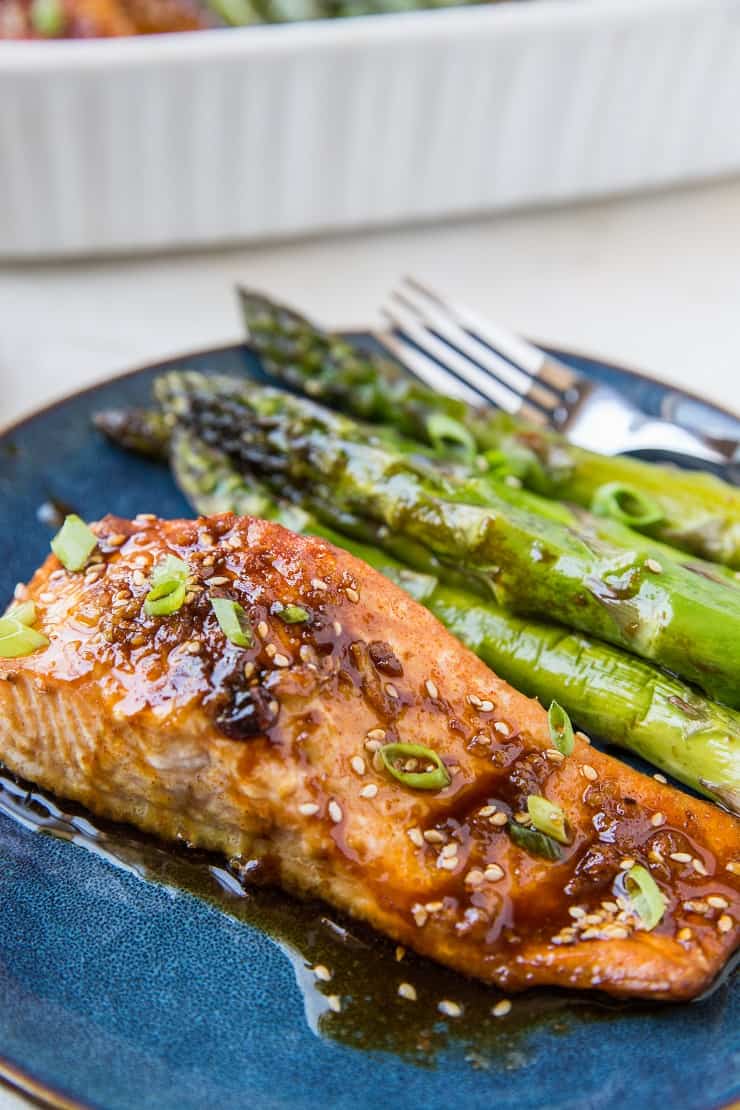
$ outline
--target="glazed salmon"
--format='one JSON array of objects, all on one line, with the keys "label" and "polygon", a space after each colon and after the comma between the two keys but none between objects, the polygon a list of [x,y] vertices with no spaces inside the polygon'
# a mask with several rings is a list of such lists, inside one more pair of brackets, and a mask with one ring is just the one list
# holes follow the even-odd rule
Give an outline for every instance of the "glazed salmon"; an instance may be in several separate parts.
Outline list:
[{"label": "glazed salmon", "polygon": [[[37,624],[50,643],[27,657],[0,660],[0,756],[10,770],[110,818],[125,820],[160,836],[220,851],[289,891],[322,898],[428,957],[511,991],[539,984],[599,989],[615,995],[685,1000],[703,990],[740,942],[740,822],[730,815],[647,777],[594,749],[580,734],[569,756],[554,748],[543,707],[507,686],[405,593],[363,563],[321,540],[295,535],[276,524],[227,514],[193,521],[107,518],[94,527],[99,544],[86,568],[73,574],[51,556],[16,597],[35,601]],[[152,570],[168,554],[185,561],[189,575],[184,603],[169,616],[148,616],[144,607]],[[533,795],[561,807],[567,831],[553,858],[543,858],[528,808]],[[649,927],[625,878],[636,864],[648,870],[665,903],[661,919]],[[239,603],[248,619],[240,647],[224,635],[212,602],[219,596]],[[421,745],[436,757],[404,754],[393,775],[383,758],[388,743]],[[411,774],[436,776],[432,790],[410,785]]]}]

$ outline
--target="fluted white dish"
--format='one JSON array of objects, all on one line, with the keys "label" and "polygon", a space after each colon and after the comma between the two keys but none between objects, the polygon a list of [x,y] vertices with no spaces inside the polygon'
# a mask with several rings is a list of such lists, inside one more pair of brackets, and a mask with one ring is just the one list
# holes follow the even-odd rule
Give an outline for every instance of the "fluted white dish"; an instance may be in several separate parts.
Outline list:
[{"label": "fluted white dish", "polygon": [[0,254],[6,258],[85,255],[242,241],[592,197],[714,176],[740,170],[740,2],[734,0],[522,0],[515,3],[395,15],[118,40],[0,43]]}]

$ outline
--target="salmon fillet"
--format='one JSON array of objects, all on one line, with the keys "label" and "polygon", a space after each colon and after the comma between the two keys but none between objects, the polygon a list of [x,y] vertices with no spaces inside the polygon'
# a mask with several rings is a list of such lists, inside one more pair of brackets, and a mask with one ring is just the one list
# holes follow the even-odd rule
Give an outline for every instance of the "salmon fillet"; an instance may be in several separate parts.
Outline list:
[{"label": "salmon fillet", "polygon": [[[740,942],[740,821],[595,751],[579,733],[567,759],[553,748],[543,707],[507,686],[403,591],[357,559],[321,540],[298,536],[273,523],[228,514],[192,521],[106,518],[94,527],[99,545],[86,570],[71,574],[51,555],[16,597],[33,600],[48,646],[25,658],[0,660],[0,757],[10,770],[110,818],[124,820],[161,836],[220,851],[294,893],[321,897],[429,958],[511,991],[542,984],[603,990],[613,995],[685,1000],[704,989]],[[525,819],[528,795],[542,795],[565,811],[570,836],[559,860],[545,859],[516,844],[510,826]],[[387,742],[420,743],[441,756],[451,782],[439,790],[413,790],[383,769],[376,750]],[[192,573],[182,609],[164,618],[143,612],[152,567],[168,554],[184,559]],[[665,915],[651,931],[644,928],[623,883],[632,861],[649,869],[666,901]],[[240,602],[252,627],[251,647],[236,647],[224,636],[210,602],[217,595]],[[290,624],[279,614],[286,605],[301,606],[307,618]]]}]

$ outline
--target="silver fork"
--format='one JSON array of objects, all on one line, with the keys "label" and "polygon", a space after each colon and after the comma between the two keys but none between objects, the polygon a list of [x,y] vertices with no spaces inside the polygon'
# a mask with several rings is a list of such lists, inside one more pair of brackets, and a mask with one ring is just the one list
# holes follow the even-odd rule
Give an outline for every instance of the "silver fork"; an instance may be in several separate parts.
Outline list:
[{"label": "silver fork", "polygon": [[482,401],[562,432],[574,444],[605,454],[644,449],[668,451],[719,464],[740,460],[740,441],[701,436],[670,422],[650,417],[610,387],[587,379],[560,361],[494,322],[482,318],[461,304],[447,300],[413,278],[406,278],[382,311],[394,330],[377,336],[389,351],[414,375],[436,390],[479,405]]}]

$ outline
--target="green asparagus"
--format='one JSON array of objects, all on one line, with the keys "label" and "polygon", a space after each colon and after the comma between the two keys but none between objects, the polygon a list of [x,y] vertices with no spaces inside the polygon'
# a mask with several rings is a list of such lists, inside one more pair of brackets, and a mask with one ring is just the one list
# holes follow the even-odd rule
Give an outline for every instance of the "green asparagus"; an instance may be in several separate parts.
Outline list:
[{"label": "green asparagus", "polygon": [[710,696],[734,706],[740,705],[740,594],[721,585],[698,577],[671,563],[661,565],[640,550],[625,550],[586,538],[571,529],[491,495],[484,507],[461,502],[460,483],[449,476],[436,477],[387,444],[369,444],[328,433],[319,406],[266,387],[250,386],[250,411],[242,404],[231,412],[225,384],[219,396],[210,379],[197,374],[169,374],[158,380],[158,395],[166,410],[186,417],[203,436],[219,444],[225,436],[234,457],[299,484],[311,484],[321,497],[349,511],[365,515],[424,544],[444,561],[456,564],[470,579],[486,586],[501,605],[523,615],[544,616],[630,650],[700,685]]},{"label": "green asparagus", "polygon": [[624,521],[624,498],[638,499],[655,511],[627,513],[635,529],[712,561],[740,569],[740,491],[709,474],[656,465],[625,457],[608,457],[577,448],[556,433],[536,428],[496,410],[480,409],[436,393],[405,374],[397,364],[374,353],[363,352],[336,335],[322,331],[299,314],[258,294],[241,290],[241,304],[251,343],[269,374],[291,387],[369,421],[393,424],[409,437],[433,443],[435,422],[441,415],[463,434],[451,434],[451,446],[464,450],[466,438],[497,468],[504,468],[536,493],[612,514]]},{"label": "green asparagus", "polygon": [[276,520],[292,530],[320,536],[371,564],[429,608],[446,627],[508,682],[547,705],[554,700],[563,705],[579,727],[639,756],[740,815],[740,714],[706,700],[677,679],[613,647],[545,623],[522,620],[469,593],[442,585],[433,575],[413,571],[377,547],[351,539],[321,524],[309,512],[275,497],[265,485],[237,474],[224,452],[209,448],[187,431],[176,432],[171,459],[176,480],[196,511],[205,514],[229,511]]}]

